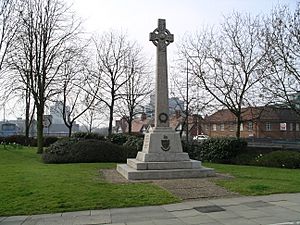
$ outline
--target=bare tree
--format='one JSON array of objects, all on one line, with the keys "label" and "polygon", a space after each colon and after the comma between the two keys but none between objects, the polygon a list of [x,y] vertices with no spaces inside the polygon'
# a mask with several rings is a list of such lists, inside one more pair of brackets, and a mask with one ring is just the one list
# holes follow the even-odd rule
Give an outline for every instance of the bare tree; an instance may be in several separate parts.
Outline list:
[{"label": "bare tree", "polygon": [[126,118],[126,122],[128,123],[128,134],[132,133],[132,123],[136,115],[143,113],[142,104],[152,91],[151,88],[152,84],[149,73],[148,64],[146,60],[142,57],[140,48],[133,48],[127,56],[126,63],[127,64],[125,72],[127,82],[122,86],[121,91],[121,101],[119,105],[118,109],[120,116]]},{"label": "bare tree", "polygon": [[6,57],[8,52],[11,51],[11,45],[12,45],[19,26],[18,19],[16,12],[16,0],[0,0],[0,71],[2,71],[5,60]]},{"label": "bare tree", "polygon": [[[199,115],[204,113],[208,110],[209,104],[211,100],[205,93],[203,89],[198,85],[198,77],[194,75],[192,70],[189,69],[189,61],[181,59],[176,62],[177,66],[172,70],[171,75],[171,95],[177,103],[174,111],[180,111],[180,112],[184,119],[182,122],[182,128],[180,131],[180,136],[182,136],[184,129],[186,132],[190,128],[189,121],[188,117],[193,114]],[[186,135],[187,141],[188,139],[188,135]]]},{"label": "bare tree", "polygon": [[218,33],[213,33],[213,31],[205,31],[199,34],[193,39],[189,39],[187,45],[183,46],[183,55],[191,62],[193,72],[199,79],[199,84],[206,90],[207,94],[214,98],[214,103],[226,108],[230,110],[236,117],[237,124],[236,137],[240,138],[240,128],[242,121],[243,107],[252,105],[259,96],[259,92],[256,89],[264,75],[265,48],[261,46],[259,38],[260,19],[257,17],[253,18],[248,15],[242,15],[235,12],[230,16],[225,18],[225,22],[222,24]]},{"label": "bare tree", "polygon": [[299,106],[296,98],[299,93],[300,83],[300,15],[300,3],[299,3],[294,11],[290,10],[287,6],[278,7],[274,9],[269,17],[265,19],[264,24],[265,25],[262,31],[262,39],[268,44],[269,77],[263,81],[263,84],[267,95],[274,103],[284,105],[290,107],[298,113],[300,113]]},{"label": "bare tree", "polygon": [[105,122],[105,117],[103,117],[103,114],[99,114],[99,110],[98,109],[94,107],[90,107],[82,116],[81,118],[80,116],[80,121],[84,128],[85,128],[86,132],[90,133],[94,131],[97,128],[99,128],[99,126],[104,124]]},{"label": "bare tree", "polygon": [[6,70],[7,66],[6,61],[8,54],[12,49],[11,46],[15,40],[15,36],[17,32],[19,23],[18,24],[18,19],[16,11],[16,0],[0,0],[0,72],[1,76],[0,77],[1,97],[0,101],[3,106],[8,103],[9,98],[11,93],[12,95],[11,86],[9,90],[7,87],[10,83],[7,78],[9,71]]},{"label": "bare tree", "polygon": [[[86,46],[79,47],[79,43],[73,50],[69,52],[70,56],[66,58],[70,60],[63,65],[62,66],[62,74],[61,87],[62,91],[60,95],[61,95],[62,99],[62,110],[61,114],[65,124],[69,130],[69,137],[71,136],[72,132],[73,125],[78,118],[79,118],[88,110],[93,106],[95,102],[95,98],[98,92],[99,88],[99,83],[92,85],[89,84],[91,77],[91,71],[89,63],[89,57],[85,54],[87,51]],[[90,87],[93,87],[93,90],[89,90]]]},{"label": "bare tree", "polygon": [[116,32],[111,31],[111,32],[103,34],[104,35],[96,40],[95,38],[96,54],[97,59],[96,62],[97,68],[94,76],[96,80],[101,79],[100,86],[100,91],[101,93],[97,95],[97,99],[101,101],[106,105],[109,110],[109,120],[108,135],[112,134],[113,124],[113,118],[115,111],[115,106],[116,102],[122,97],[122,93],[121,89],[128,81],[132,77],[125,71],[128,71],[128,60],[129,56],[135,48],[135,44],[130,43],[123,34],[119,34]]},{"label": "bare tree", "polygon": [[10,59],[16,64],[20,58],[26,62],[18,64],[23,71],[19,79],[28,87],[36,105],[37,127],[38,153],[43,153],[43,120],[45,103],[50,99],[61,91],[58,87],[61,74],[62,65],[69,60],[67,57],[74,40],[78,33],[80,23],[74,19],[74,15],[66,5],[59,0],[23,0],[18,10],[20,18],[20,29],[17,36],[19,42],[15,46],[15,56]]}]

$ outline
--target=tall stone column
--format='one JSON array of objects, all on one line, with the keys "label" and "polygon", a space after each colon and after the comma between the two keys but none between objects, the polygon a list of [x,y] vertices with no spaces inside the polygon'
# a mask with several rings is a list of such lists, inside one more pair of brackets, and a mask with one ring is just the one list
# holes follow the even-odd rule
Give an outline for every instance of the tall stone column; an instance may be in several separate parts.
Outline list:
[{"label": "tall stone column", "polygon": [[150,35],[150,39],[157,48],[156,65],[156,84],[155,93],[156,97],[155,106],[155,127],[169,127],[169,113],[168,92],[168,73],[167,66],[168,68],[167,61],[167,46],[174,41],[174,35],[169,32],[166,28],[166,21],[163,19],[158,19],[158,26]]},{"label": "tall stone column", "polygon": [[166,28],[166,23],[164,19],[158,19],[158,27],[154,31],[150,33],[150,39],[156,47],[157,54],[156,65],[156,92],[155,115],[155,128],[150,132],[145,134],[142,152],[139,151],[135,159],[127,159],[127,164],[119,164],[116,170],[128,179],[137,180],[146,179],[161,179],[184,178],[199,177],[212,176],[215,174],[213,169],[201,167],[201,161],[191,160],[186,152],[183,152],[180,136],[169,125],[168,82],[167,59],[167,46],[174,41],[173,35]]}]

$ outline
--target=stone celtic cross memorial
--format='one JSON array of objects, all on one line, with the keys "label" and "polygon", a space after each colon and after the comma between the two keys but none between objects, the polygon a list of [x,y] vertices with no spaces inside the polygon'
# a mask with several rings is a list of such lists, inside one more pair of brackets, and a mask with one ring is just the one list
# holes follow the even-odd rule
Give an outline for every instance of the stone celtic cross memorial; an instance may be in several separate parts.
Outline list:
[{"label": "stone celtic cross memorial", "polygon": [[139,151],[135,159],[127,159],[127,164],[117,164],[117,171],[130,180],[164,179],[187,178],[214,176],[215,174],[213,169],[202,167],[200,161],[192,160],[189,157],[188,153],[183,152],[180,137],[169,125],[168,83],[167,60],[167,46],[174,41],[174,35],[169,32],[166,28],[166,21],[163,19],[158,19],[158,27],[154,31],[150,33],[150,39],[156,47],[157,52],[156,67],[156,85],[155,89],[156,93],[155,114],[155,126],[153,130],[145,134],[142,152]]}]

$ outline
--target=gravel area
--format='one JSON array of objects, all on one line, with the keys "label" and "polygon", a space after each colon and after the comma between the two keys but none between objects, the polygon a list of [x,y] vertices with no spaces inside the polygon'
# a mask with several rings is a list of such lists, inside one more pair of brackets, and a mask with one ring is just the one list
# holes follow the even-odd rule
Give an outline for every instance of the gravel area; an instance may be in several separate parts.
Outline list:
[{"label": "gravel area", "polygon": [[215,184],[213,180],[224,179],[233,179],[233,177],[225,174],[221,174],[217,173],[215,177],[203,178],[181,179],[157,180],[149,180],[129,181],[122,176],[114,169],[105,169],[99,171],[103,176],[105,180],[111,183],[153,183],[167,190],[183,200],[207,199],[218,198],[224,198],[235,197],[239,196],[239,194],[231,192]]}]

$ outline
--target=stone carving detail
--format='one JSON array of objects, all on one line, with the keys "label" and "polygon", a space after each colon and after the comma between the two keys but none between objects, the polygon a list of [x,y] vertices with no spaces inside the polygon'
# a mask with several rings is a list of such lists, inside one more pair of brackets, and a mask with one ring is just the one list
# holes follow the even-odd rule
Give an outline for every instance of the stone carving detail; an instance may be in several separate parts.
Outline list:
[{"label": "stone carving detail", "polygon": [[158,50],[162,51],[166,51],[166,47],[171,43],[174,41],[174,35],[170,33],[171,32],[167,29],[166,28],[166,21],[163,19],[159,19],[158,24],[158,28],[157,28],[151,33],[150,34],[150,41],[152,41],[154,45],[158,47]]},{"label": "stone carving detail", "polygon": [[160,112],[159,117],[160,122],[165,123],[168,121],[168,115],[165,113],[161,113]]},{"label": "stone carving detail", "polygon": [[164,135],[163,139],[161,141],[161,149],[164,151],[169,151],[170,149],[170,139],[169,141],[168,136]]}]

